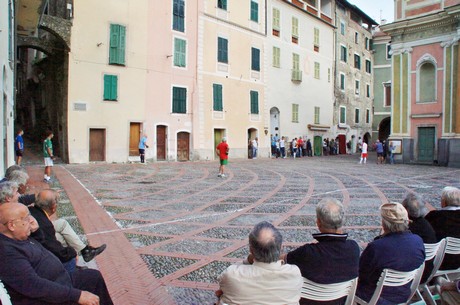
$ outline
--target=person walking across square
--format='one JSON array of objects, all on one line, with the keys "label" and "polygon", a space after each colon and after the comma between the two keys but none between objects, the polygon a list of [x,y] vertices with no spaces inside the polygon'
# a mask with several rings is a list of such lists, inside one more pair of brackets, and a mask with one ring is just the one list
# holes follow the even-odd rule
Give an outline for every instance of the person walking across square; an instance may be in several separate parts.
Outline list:
[{"label": "person walking across square", "polygon": [[141,138],[139,144],[138,148],[139,148],[140,159],[141,163],[145,164],[145,149],[149,147],[146,142],[147,142],[147,138],[148,138],[147,134],[144,134]]},{"label": "person walking across square", "polygon": [[54,161],[53,163],[54,158],[52,141],[51,140],[54,136],[53,132],[48,130],[46,139],[43,142],[43,150],[45,167],[44,174],[44,181],[48,183],[50,182],[51,176],[51,169],[54,165]]},{"label": "person walking across square", "polygon": [[220,177],[224,178],[225,176],[224,172],[225,168],[225,164],[226,166],[228,164],[228,160],[229,146],[228,146],[226,137],[222,137],[222,141],[216,148],[216,154],[219,155],[220,160],[220,164],[218,177]]}]

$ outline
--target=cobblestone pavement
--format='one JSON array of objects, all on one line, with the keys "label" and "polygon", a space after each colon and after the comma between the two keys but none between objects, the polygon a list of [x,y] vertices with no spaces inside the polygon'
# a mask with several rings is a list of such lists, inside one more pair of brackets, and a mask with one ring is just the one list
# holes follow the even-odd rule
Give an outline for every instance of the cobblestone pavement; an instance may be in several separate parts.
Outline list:
[{"label": "cobblestone pavement", "polygon": [[159,304],[206,305],[215,303],[214,291],[217,287],[217,277],[227,266],[242,259],[248,254],[247,239],[248,233],[255,223],[266,220],[278,226],[283,234],[285,252],[311,240],[315,230],[315,207],[318,201],[325,197],[337,198],[345,204],[347,217],[345,231],[363,247],[380,232],[379,204],[389,201],[400,201],[408,191],[418,193],[435,208],[439,207],[440,192],[444,186],[460,186],[460,169],[429,166],[405,165],[377,165],[371,157],[367,165],[358,165],[358,155],[291,159],[230,160],[226,179],[217,177],[218,162],[156,163],[142,164],[97,164],[56,166],[54,171],[74,208],[83,229],[92,244],[108,243],[107,251],[96,259],[117,305]]}]

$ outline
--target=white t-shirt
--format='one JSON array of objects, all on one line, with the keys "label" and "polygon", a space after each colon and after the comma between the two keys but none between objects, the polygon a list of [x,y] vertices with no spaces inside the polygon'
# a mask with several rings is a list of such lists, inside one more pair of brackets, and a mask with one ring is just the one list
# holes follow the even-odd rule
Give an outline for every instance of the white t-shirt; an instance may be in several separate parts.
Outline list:
[{"label": "white t-shirt", "polygon": [[258,146],[257,142],[254,138],[254,140],[252,140],[252,144],[253,148],[257,148]]},{"label": "white t-shirt", "polygon": [[366,142],[363,142],[362,145],[362,153],[367,153],[368,146]]}]

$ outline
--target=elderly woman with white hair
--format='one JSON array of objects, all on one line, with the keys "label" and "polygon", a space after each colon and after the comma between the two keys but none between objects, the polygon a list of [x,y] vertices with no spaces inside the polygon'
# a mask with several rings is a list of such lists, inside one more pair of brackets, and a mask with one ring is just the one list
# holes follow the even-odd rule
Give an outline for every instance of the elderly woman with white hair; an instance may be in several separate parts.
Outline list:
[{"label": "elderly woman with white hair", "polygon": [[[406,209],[399,203],[391,203],[384,204],[380,207],[382,220],[383,235],[378,237],[366,247],[360,258],[359,275],[357,294],[362,300],[369,301],[375,291],[376,285],[383,270],[387,268],[405,272],[414,270],[418,268],[424,263],[425,257],[425,253],[423,241],[419,236],[412,233],[408,230],[409,226],[409,218]],[[407,301],[410,294],[410,283],[397,287],[384,287],[378,302],[379,305],[399,304]]]}]

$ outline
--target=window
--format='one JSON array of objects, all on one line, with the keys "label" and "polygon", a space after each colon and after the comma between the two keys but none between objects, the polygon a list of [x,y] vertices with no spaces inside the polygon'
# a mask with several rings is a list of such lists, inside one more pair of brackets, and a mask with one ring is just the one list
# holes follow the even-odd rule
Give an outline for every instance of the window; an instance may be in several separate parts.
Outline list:
[{"label": "window", "polygon": [[176,38],[174,40],[174,66],[181,67],[186,67],[186,41],[182,39]]},{"label": "window", "polygon": [[419,71],[418,89],[419,93],[419,97],[418,102],[432,102],[436,101],[436,69],[434,65],[430,62],[425,62],[420,66]]},{"label": "window", "polygon": [[371,72],[371,61],[366,59],[365,63],[366,67],[366,72],[370,74]]},{"label": "window", "polygon": [[370,39],[367,37],[365,37],[365,48],[366,50],[370,50]]},{"label": "window", "polygon": [[292,17],[292,42],[294,43],[298,43],[298,36],[299,38],[298,29],[298,19],[296,17]]},{"label": "window", "polygon": [[348,56],[347,48],[345,46],[341,45],[340,54],[340,60],[346,63],[347,61],[347,54]]},{"label": "window", "polygon": [[227,10],[227,0],[217,0],[217,4],[218,8],[222,9],[223,10]]},{"label": "window", "polygon": [[218,62],[223,63],[228,63],[228,40],[224,38],[218,37]]},{"label": "window", "polygon": [[295,53],[293,53],[292,62],[292,75],[291,80],[296,81],[301,81],[302,79],[302,73],[300,70],[300,62],[299,55]]},{"label": "window", "polygon": [[360,82],[359,80],[355,80],[355,94],[358,95],[360,94]]},{"label": "window", "polygon": [[361,59],[359,55],[358,54],[354,54],[354,66],[356,69],[360,69],[361,67]]},{"label": "window", "polygon": [[251,13],[250,17],[251,21],[258,22],[259,13],[258,2],[257,2],[253,0],[251,2]]},{"label": "window", "polygon": [[316,107],[315,105],[314,110],[314,124],[320,124],[320,107]]},{"label": "window", "polygon": [[331,79],[331,70],[332,69],[328,68],[328,83],[330,83]]},{"label": "window", "polygon": [[339,123],[341,124],[345,124],[346,122],[346,107],[344,106],[340,106]]},{"label": "window", "polygon": [[125,48],[126,30],[125,26],[120,25],[116,24],[110,24],[110,39],[109,60],[109,64],[120,65],[125,65]]},{"label": "window", "polygon": [[278,9],[274,8],[273,7],[272,26],[273,30],[272,31],[274,36],[280,36],[280,12]]},{"label": "window", "polygon": [[366,97],[370,98],[370,85],[368,84],[366,84]]},{"label": "window", "polygon": [[370,123],[370,109],[366,109],[366,123]]},{"label": "window", "polygon": [[360,123],[360,110],[359,108],[355,108],[355,122],[356,124]]},{"label": "window", "polygon": [[391,59],[391,46],[392,45],[388,44],[386,46],[386,58],[387,60]]},{"label": "window", "polygon": [[255,71],[260,71],[260,50],[256,48],[251,48],[251,69]]},{"label": "window", "polygon": [[345,35],[345,24],[342,20],[340,23],[340,31],[341,35]]},{"label": "window", "polygon": [[103,99],[109,101],[117,101],[117,97],[118,77],[117,75],[113,75],[105,74],[104,77],[104,92]]},{"label": "window", "polygon": [[185,7],[184,0],[174,0],[173,3],[173,30],[184,32],[185,28]]},{"label": "window", "polygon": [[273,67],[275,67],[279,68],[280,66],[280,48],[276,47],[273,47]]},{"label": "window", "polygon": [[355,33],[354,39],[356,44],[360,43],[359,42],[359,34],[360,33],[356,32]]},{"label": "window", "polygon": [[319,79],[320,79],[320,63],[316,62],[314,64],[314,78]]},{"label": "window", "polygon": [[320,33],[318,28],[314,28],[314,51],[319,52],[320,40]]},{"label": "window", "polygon": [[173,99],[172,112],[175,113],[181,113],[185,114],[186,112],[186,96],[187,92],[186,88],[174,87],[173,88]]},{"label": "window", "polygon": [[298,123],[299,121],[298,122],[299,108],[299,104],[292,104],[292,122],[294,123]]},{"label": "window", "polygon": [[391,105],[391,83],[384,83],[384,106],[386,107],[390,107]]},{"label": "window", "polygon": [[218,84],[213,84],[213,110],[216,111],[223,111],[223,100],[222,89],[222,85]]},{"label": "window", "polygon": [[250,108],[251,114],[259,114],[259,109],[258,96],[258,92],[256,91],[250,91]]},{"label": "window", "polygon": [[340,74],[340,88],[343,92],[345,89],[345,74],[341,73]]}]

